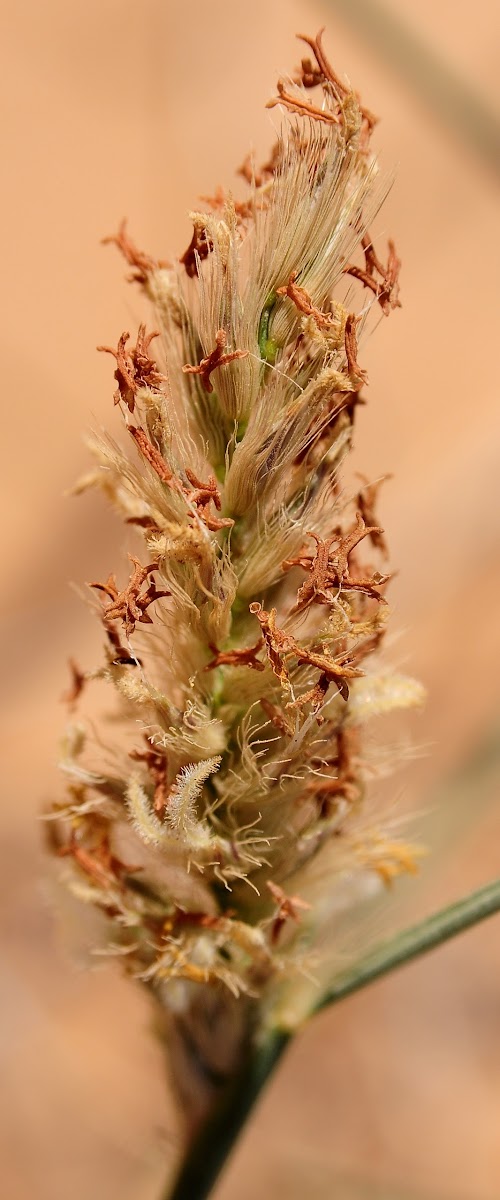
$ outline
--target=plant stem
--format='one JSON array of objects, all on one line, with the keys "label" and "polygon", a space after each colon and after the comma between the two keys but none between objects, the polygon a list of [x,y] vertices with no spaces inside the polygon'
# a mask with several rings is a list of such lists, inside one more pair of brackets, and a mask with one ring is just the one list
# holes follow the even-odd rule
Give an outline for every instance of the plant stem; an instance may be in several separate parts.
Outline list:
[{"label": "plant stem", "polygon": [[[297,1030],[291,1029],[274,1029],[267,1034],[266,1039],[255,1048],[242,1071],[233,1082],[222,1100],[190,1147],[174,1184],[165,1194],[165,1200],[206,1200],[263,1088]],[[500,879],[498,879],[381,944],[365,958],[339,976],[318,1001],[311,1011],[310,1016],[339,1001],[400,966],[424,954],[500,910]]]},{"label": "plant stem", "polygon": [[244,1069],[238,1075],[189,1148],[173,1186],[166,1193],[165,1200],[203,1200],[208,1196],[262,1089],[276,1066],[292,1035],[289,1031],[273,1030],[249,1058]]},{"label": "plant stem", "polygon": [[321,997],[312,1011],[312,1015],[337,1002],[400,966],[417,958],[492,915],[500,911],[500,879],[488,884],[469,895],[439,911],[376,947],[369,955],[340,975]]}]

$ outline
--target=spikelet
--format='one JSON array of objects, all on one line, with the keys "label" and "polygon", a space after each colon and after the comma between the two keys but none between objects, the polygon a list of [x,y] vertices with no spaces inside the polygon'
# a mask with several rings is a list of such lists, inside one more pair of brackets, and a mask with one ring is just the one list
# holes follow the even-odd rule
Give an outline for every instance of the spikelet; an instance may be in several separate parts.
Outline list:
[{"label": "spikelet", "polygon": [[146,844],[158,845],[168,843],[169,837],[169,832],[155,814],[151,806],[146,793],[138,779],[134,777],[130,780],[126,794],[127,803],[133,824],[140,836]]},{"label": "spikelet", "polygon": [[172,835],[192,850],[208,848],[212,840],[210,831],[204,822],[197,819],[195,809],[196,801],[206,780],[220,765],[221,757],[217,756],[182,768],[170,791],[166,815],[166,820]]},{"label": "spikelet", "polygon": [[154,993],[162,1007],[189,1023],[198,1079],[211,1065],[201,1031],[204,1013],[217,1011],[218,1029],[239,1004],[240,1047],[272,1010],[274,989],[308,971],[342,895],[358,895],[415,869],[415,852],[378,820],[369,745],[362,728],[373,717],[422,702],[421,686],[390,671],[381,654],[387,618],[387,546],[376,515],[379,483],[364,482],[351,502],[342,487],[341,472],[368,379],[360,362],[362,341],[374,315],[397,308],[399,261],[393,244],[374,247],[368,228],[386,190],[369,147],[374,118],[329,66],[319,37],[307,40],[316,61],[304,60],[298,77],[277,84],[282,126],[270,160],[261,169],[248,159],[241,170],[250,191],[242,201],[220,191],[191,214],[193,237],[175,265],[158,261],[138,250],[123,225],[114,239],[155,312],[153,331],[141,324],[135,342],[125,332],[108,352],[113,358],[115,404],[122,421],[122,444],[101,435],[92,441],[98,468],[77,487],[98,486],[122,516],[135,545],[127,565],[90,586],[89,596],[104,636],[103,665],[92,673],[72,665],[71,709],[95,676],[113,688],[125,736],[105,749],[77,726],[67,738],[62,764],[70,787],[66,804],[55,804],[47,827],[70,888],[98,909],[113,954]]}]

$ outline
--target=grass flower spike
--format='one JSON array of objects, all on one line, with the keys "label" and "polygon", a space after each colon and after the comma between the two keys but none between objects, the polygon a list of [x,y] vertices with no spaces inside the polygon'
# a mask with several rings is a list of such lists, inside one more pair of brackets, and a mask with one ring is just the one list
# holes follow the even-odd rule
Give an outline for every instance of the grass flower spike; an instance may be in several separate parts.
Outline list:
[{"label": "grass flower spike", "polygon": [[122,445],[103,435],[93,439],[97,468],[80,486],[98,485],[125,520],[131,547],[128,562],[118,557],[107,580],[90,582],[89,599],[103,632],[103,661],[91,671],[72,664],[71,708],[95,678],[112,688],[120,720],[95,735],[74,724],[66,737],[63,765],[69,792],[50,812],[50,842],[71,892],[95,909],[95,948],[119,956],[125,971],[149,988],[159,1006],[175,1079],[192,1129],[276,1016],[282,997],[323,971],[335,942],[335,911],[414,869],[417,851],[399,839],[377,810],[365,724],[377,715],[422,701],[420,685],[391,672],[381,657],[388,612],[387,545],[376,514],[378,483],[361,480],[351,495],[341,477],[368,380],[361,350],[370,319],[398,308],[399,261],[394,245],[375,246],[368,230],[384,196],[369,143],[376,119],[332,69],[318,34],[293,79],[280,80],[269,106],[280,112],[280,134],[264,167],[247,158],[241,169],[248,191],[243,201],[221,190],[191,215],[194,235],[177,262],[163,263],[138,250],[123,224],[114,239],[139,287],[154,307],[154,326],[122,333],[115,347],[100,347],[112,356]]}]

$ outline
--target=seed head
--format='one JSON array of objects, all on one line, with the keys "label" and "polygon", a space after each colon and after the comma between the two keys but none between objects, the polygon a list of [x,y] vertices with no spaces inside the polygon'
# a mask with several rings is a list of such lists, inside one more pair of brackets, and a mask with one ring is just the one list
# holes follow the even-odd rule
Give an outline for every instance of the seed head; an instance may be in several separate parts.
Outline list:
[{"label": "seed head", "polygon": [[353,897],[414,867],[415,854],[378,821],[364,723],[380,713],[421,702],[420,686],[379,665],[387,614],[387,544],[376,513],[380,481],[364,481],[351,501],[341,486],[340,473],[367,383],[361,346],[373,307],[388,315],[398,306],[399,260],[392,242],[385,260],[367,229],[382,199],[369,142],[376,119],[330,66],[319,37],[303,38],[312,52],[293,79],[281,80],[269,105],[280,108],[283,126],[265,166],[244,160],[247,199],[236,201],[220,188],[203,213],[194,213],[192,243],[172,266],[139,251],[122,225],[114,240],[155,310],[156,334],[140,324],[133,350],[124,332],[115,351],[115,402],[122,419],[126,451],[104,438],[94,442],[99,468],[93,477],[116,507],[141,550],[130,556],[130,580],[90,584],[104,643],[103,664],[93,672],[71,664],[72,682],[67,698],[73,709],[96,676],[112,687],[125,734],[113,746],[112,725],[99,738],[110,743],[106,757],[81,735],[68,741],[64,766],[70,784],[67,802],[55,805],[53,847],[64,862],[68,885],[100,913],[100,942],[123,951],[122,963],[175,1011],[192,1012],[201,1004],[242,1002],[265,1014],[276,983],[303,970],[324,936],[325,904],[317,902],[317,878],[330,898],[349,876]]}]

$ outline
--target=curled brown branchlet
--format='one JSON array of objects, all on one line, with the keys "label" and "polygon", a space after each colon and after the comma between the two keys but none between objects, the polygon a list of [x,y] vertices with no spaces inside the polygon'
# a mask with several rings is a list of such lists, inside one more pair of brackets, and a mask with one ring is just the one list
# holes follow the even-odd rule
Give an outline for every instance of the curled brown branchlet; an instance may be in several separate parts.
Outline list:
[{"label": "curled brown branchlet", "polygon": [[333,313],[325,313],[313,304],[310,296],[306,290],[296,283],[298,274],[295,270],[290,276],[287,285],[277,288],[277,295],[283,295],[288,297],[299,311],[304,315],[312,317],[318,329],[324,332],[330,332],[337,322]]},{"label": "curled brown branchlet", "polygon": [[235,360],[247,357],[249,352],[245,350],[237,350],[226,352],[227,336],[225,330],[219,329],[216,335],[216,345],[209,355],[202,359],[199,364],[194,365],[188,364],[184,365],[182,369],[185,374],[199,375],[205,391],[209,393],[213,392],[213,386],[210,378],[213,371]]},{"label": "curled brown branchlet", "polygon": [[101,240],[103,245],[112,244],[116,245],[129,265],[134,269],[128,278],[128,282],[136,282],[143,286],[147,283],[150,276],[158,269],[167,268],[170,264],[166,261],[156,260],[138,249],[127,233],[127,223],[125,218],[121,223],[117,234],[108,236]]},{"label": "curled brown branchlet", "polygon": [[205,668],[206,671],[212,670],[218,667],[227,665],[234,666],[247,666],[252,669],[261,672],[265,670],[265,664],[256,657],[263,645],[263,640],[259,639],[255,645],[240,649],[233,649],[226,651],[219,651],[216,646],[209,646],[214,654],[214,658],[209,662]]},{"label": "curled brown branchlet", "polygon": [[312,603],[331,604],[341,588],[365,593],[376,600],[384,600],[380,590],[383,583],[387,582],[388,576],[378,576],[370,578],[359,578],[349,570],[349,558],[355,547],[367,536],[382,535],[383,531],[379,526],[366,526],[362,513],[357,511],[355,526],[343,537],[338,530],[328,539],[321,539],[313,530],[306,534],[316,542],[316,550],[311,554],[301,554],[282,563],[282,567],[285,571],[298,566],[309,572],[309,577],[300,587],[297,594],[297,601],[291,612],[300,613]]},{"label": "curled brown branchlet", "polygon": [[282,105],[288,109],[292,113],[303,116],[307,116],[318,121],[328,124],[340,125],[341,121],[341,115],[339,110],[335,109],[327,109],[321,108],[301,98],[298,94],[294,95],[287,92],[284,82],[278,79],[277,86],[278,96],[270,99],[265,106],[270,109],[278,105]]},{"label": "curled brown branchlet", "polygon": [[[111,603],[105,608],[105,616],[106,622],[121,620],[124,626],[126,635],[130,636],[134,631],[136,622],[152,624],[152,619],[147,611],[148,607],[157,600],[170,596],[170,592],[163,589],[157,589],[155,583],[148,578],[159,568],[156,562],[143,566],[135,556],[128,555],[133,568],[129,582],[121,592],[118,589],[115,576],[111,574],[105,583],[90,583],[89,586],[101,592],[110,599]],[[145,592],[140,592],[146,582],[147,586]]]},{"label": "curled brown branchlet", "polygon": [[[296,35],[312,49],[316,61],[316,65],[308,58],[304,58],[294,81],[298,85],[308,89],[318,86],[322,87],[324,95],[329,97],[330,103],[328,107],[320,107],[302,98],[299,91],[293,94],[286,90],[283,80],[278,80],[277,86],[278,96],[271,99],[267,104],[269,108],[281,104],[291,112],[301,116],[307,116],[316,121],[331,125],[343,125],[345,120],[345,106],[351,90],[338,76],[327,59],[322,44],[322,35],[325,30],[320,30],[315,39],[303,34]],[[367,153],[371,134],[378,118],[360,103],[358,95],[354,93],[359,109],[361,121],[360,152]],[[334,107],[330,106],[333,98]]]},{"label": "curled brown branchlet", "polygon": [[[309,58],[302,60],[301,69],[298,80],[304,87],[309,88],[319,85],[329,84],[340,103],[346,98],[350,90],[334,70],[325,53],[322,43],[324,28],[322,28],[314,38],[301,34],[297,35],[299,39],[307,44],[312,51],[316,60],[316,67]],[[360,103],[359,93],[354,93],[359,104],[359,108],[362,120],[362,144],[367,148],[371,133],[379,118]]]},{"label": "curled brown branchlet", "polygon": [[392,309],[402,306],[399,297],[399,277],[401,262],[396,253],[394,242],[389,238],[388,245],[388,259],[385,267],[376,256],[370,234],[366,233],[361,240],[361,244],[364,251],[365,263],[364,269],[354,264],[349,264],[344,268],[344,272],[359,280],[366,287],[372,291],[384,314],[388,316]]},{"label": "curled brown branchlet", "polygon": [[364,673],[352,664],[350,651],[344,651],[333,657],[323,651],[302,645],[292,636],[276,625],[276,608],[267,612],[257,601],[249,605],[249,611],[256,616],[261,628],[268,656],[273,672],[279,679],[283,690],[289,692],[291,688],[289,671],[284,658],[289,655],[296,659],[297,665],[310,665],[321,673],[319,679],[312,689],[297,700],[291,701],[287,707],[299,707],[303,704],[311,702],[315,711],[320,707],[331,682],[335,683],[342,697],[347,701],[349,693],[347,681]]},{"label": "curled brown branchlet", "polygon": [[149,355],[149,348],[153,339],[159,336],[159,330],[146,334],[146,324],[140,324],[135,347],[130,350],[125,347],[131,334],[124,332],[119,339],[117,350],[107,346],[98,346],[96,350],[112,354],[117,364],[114,376],[118,386],[114,394],[115,405],[123,400],[130,412],[133,413],[138,389],[144,387],[159,393],[167,379],[160,371],[156,363]]},{"label": "curled brown branchlet", "polygon": [[209,510],[212,502],[217,510],[221,511],[221,494],[215,476],[210,476],[207,482],[200,481],[192,470],[186,468],[185,473],[191,486],[191,490],[184,489],[186,501],[197,509],[199,517],[210,531],[216,532],[223,528],[231,528],[235,523],[232,518],[218,517]]}]

